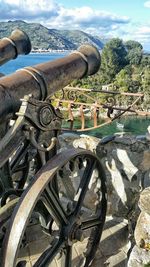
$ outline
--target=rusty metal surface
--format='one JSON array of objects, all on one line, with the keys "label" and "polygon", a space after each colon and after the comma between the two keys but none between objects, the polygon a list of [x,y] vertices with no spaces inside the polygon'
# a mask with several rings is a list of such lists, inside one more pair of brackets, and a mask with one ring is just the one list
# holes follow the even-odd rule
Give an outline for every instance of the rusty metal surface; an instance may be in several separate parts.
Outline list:
[{"label": "rusty metal surface", "polygon": [[47,91],[45,96],[51,95],[58,90],[63,88],[69,83],[75,79],[78,79],[88,75],[94,74],[99,68],[100,64],[100,57],[99,53],[96,48],[91,47],[93,46],[87,45],[89,46],[81,46],[78,51],[80,53],[73,53],[63,59],[59,59],[54,61],[36,65],[32,69],[24,69],[20,70],[13,74],[6,77],[2,77],[0,81],[0,118],[9,113],[14,112],[18,110],[20,104],[19,99],[24,97],[24,95],[32,94],[33,98],[40,99],[41,95],[43,95],[41,91],[43,90],[43,80]]},{"label": "rusty metal surface", "polygon": [[31,43],[26,33],[18,29],[17,29],[13,31],[9,37],[5,37],[0,40],[0,65],[1,65],[12,59],[15,59],[18,55],[22,54],[26,54],[30,53],[31,49]]}]

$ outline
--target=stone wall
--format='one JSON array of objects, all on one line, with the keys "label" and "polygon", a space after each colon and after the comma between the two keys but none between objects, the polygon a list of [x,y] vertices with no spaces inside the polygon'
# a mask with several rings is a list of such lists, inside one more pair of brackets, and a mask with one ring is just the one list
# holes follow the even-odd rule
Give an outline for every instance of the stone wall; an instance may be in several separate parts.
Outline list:
[{"label": "stone wall", "polygon": [[137,221],[134,233],[135,241],[135,245],[132,250],[128,263],[128,267],[140,267],[145,266],[150,267],[150,207],[149,203],[150,199],[150,187],[147,187],[141,192],[138,204],[141,211]]}]

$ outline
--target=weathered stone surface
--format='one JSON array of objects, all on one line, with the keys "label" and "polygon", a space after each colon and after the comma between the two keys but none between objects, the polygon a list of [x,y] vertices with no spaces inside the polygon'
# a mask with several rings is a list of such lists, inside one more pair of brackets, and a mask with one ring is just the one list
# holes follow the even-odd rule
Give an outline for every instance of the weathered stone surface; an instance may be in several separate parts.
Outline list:
[{"label": "weathered stone surface", "polygon": [[148,126],[147,130],[148,132],[146,134],[146,138],[149,142],[150,140],[150,126]]},{"label": "weathered stone surface", "polygon": [[145,212],[141,212],[137,221],[137,222],[134,234],[135,239],[137,246],[141,247],[150,246],[150,215],[149,215]]},{"label": "weathered stone surface", "polygon": [[132,181],[132,177],[138,172],[138,168],[133,164],[126,150],[118,148],[117,150],[116,148],[115,154],[116,154],[115,156],[121,164],[122,166],[123,171],[124,169],[125,174],[130,181]]},{"label": "weathered stone surface", "polygon": [[143,156],[142,161],[140,165],[140,169],[142,169],[144,171],[150,170],[150,150],[145,150],[143,154]]},{"label": "weathered stone surface", "polygon": [[89,136],[87,135],[81,135],[69,133],[66,133],[59,136],[59,140],[61,147],[61,149],[66,149],[70,147],[81,148],[89,150],[93,152],[95,152],[97,146],[100,140],[98,138]]},{"label": "weathered stone surface", "polygon": [[148,187],[144,189],[140,195],[139,204],[139,208],[140,206],[141,211],[143,211],[149,214],[150,216],[150,204],[149,206],[150,200],[150,187]]},{"label": "weathered stone surface", "polygon": [[69,147],[73,147],[73,141],[77,139],[80,139],[80,136],[76,134],[70,133],[65,133],[61,135],[60,134],[58,138],[59,138],[60,145],[61,149],[60,147],[61,150],[68,149]]},{"label": "weathered stone surface", "polygon": [[145,143],[143,139],[143,141],[139,140],[135,140],[137,141],[131,145],[131,150],[132,152],[136,152],[137,154],[137,152],[141,153],[147,149],[146,142],[145,140]]},{"label": "weathered stone surface", "polygon": [[147,140],[146,139],[146,135],[137,135],[136,138],[136,140],[143,141]]},{"label": "weathered stone surface", "polygon": [[138,247],[139,246],[134,246],[134,247],[130,255],[128,262],[127,267],[144,267],[144,266],[146,267],[146,264],[150,264],[150,251],[147,251]]},{"label": "weathered stone surface", "polygon": [[[141,185],[142,173],[138,168],[140,161],[139,153],[131,152],[130,146],[126,146],[119,144],[119,145],[114,142],[112,142],[104,146],[106,153],[105,159],[103,157],[103,162],[105,170],[107,177],[107,181],[109,209],[108,210],[109,214],[113,214],[116,216],[127,216],[128,212],[134,205],[136,199],[136,195],[139,191],[141,189]],[[98,151],[98,147],[97,149],[96,151]],[[137,158],[137,163],[136,161]]]},{"label": "weathered stone surface", "polygon": [[123,136],[116,136],[115,141],[114,139],[115,143],[119,143],[125,145],[131,145],[135,143],[136,143],[136,138],[132,136],[128,136],[124,135],[126,136],[121,137]]},{"label": "weathered stone surface", "polygon": [[108,143],[109,142],[113,141],[115,139],[115,135],[111,135],[107,136],[101,139],[100,144],[103,145]]},{"label": "weathered stone surface", "polygon": [[146,188],[150,186],[150,171],[149,170],[145,172],[143,176],[142,183],[143,188]]},{"label": "weathered stone surface", "polygon": [[93,152],[96,152],[96,148],[99,142],[99,139],[98,138],[86,135],[80,135],[80,139],[74,140],[73,142],[73,146],[76,148],[84,148]]}]

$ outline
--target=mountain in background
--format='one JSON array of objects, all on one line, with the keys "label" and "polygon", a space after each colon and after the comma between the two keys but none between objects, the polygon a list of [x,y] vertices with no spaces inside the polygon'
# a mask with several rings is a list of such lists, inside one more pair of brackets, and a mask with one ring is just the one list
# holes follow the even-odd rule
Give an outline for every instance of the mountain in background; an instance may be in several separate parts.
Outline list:
[{"label": "mountain in background", "polygon": [[9,36],[14,29],[18,28],[25,31],[28,35],[31,41],[32,45],[32,49],[40,49],[47,50],[45,49],[62,50],[71,50],[75,49],[81,45],[81,44],[88,43],[92,44],[98,48],[100,50],[102,49],[104,45],[100,38],[96,36],[93,36],[82,31],[78,30],[65,30],[49,29],[40,24],[36,23],[27,23],[23,21],[19,20],[15,20],[17,21],[0,22],[0,38],[7,37]]}]

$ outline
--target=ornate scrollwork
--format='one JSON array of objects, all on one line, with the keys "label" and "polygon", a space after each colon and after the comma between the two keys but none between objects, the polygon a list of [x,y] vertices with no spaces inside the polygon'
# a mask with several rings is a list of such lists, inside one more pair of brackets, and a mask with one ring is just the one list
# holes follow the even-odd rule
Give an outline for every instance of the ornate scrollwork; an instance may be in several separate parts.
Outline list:
[{"label": "ornate scrollwork", "polygon": [[116,102],[116,100],[114,96],[109,96],[107,97],[106,98],[106,105],[110,106],[111,107],[115,106]]}]

